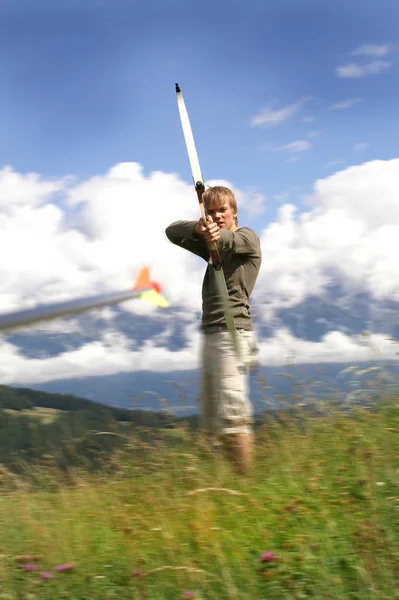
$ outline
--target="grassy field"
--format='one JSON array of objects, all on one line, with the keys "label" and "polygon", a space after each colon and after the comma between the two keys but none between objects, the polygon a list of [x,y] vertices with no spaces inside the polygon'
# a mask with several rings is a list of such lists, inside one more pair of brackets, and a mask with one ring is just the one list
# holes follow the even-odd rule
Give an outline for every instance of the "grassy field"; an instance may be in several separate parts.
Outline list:
[{"label": "grassy field", "polygon": [[181,427],[158,437],[148,446],[133,439],[97,474],[75,471],[60,473],[53,468],[50,456],[45,464],[27,469],[26,479],[0,470],[0,600],[99,599],[176,600],[183,599],[242,600],[327,598],[339,600],[399,599],[399,527],[398,454],[399,420],[398,401],[393,399],[377,412],[357,408],[346,414],[331,410],[315,417],[303,411],[267,420],[256,433],[256,464],[252,474],[245,479],[237,477],[216,450],[211,452],[202,437]]},{"label": "grassy field", "polygon": [[2,409],[7,413],[13,415],[24,415],[29,417],[33,417],[38,419],[45,424],[49,424],[53,422],[55,418],[59,415],[61,411],[57,409],[48,408],[40,407],[34,407],[31,409],[21,410],[17,411],[9,409]]}]

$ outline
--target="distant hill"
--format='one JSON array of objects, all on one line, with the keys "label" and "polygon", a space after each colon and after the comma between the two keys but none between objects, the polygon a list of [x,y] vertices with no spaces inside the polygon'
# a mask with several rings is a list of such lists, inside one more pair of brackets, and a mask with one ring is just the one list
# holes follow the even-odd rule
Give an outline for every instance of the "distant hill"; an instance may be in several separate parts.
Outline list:
[{"label": "distant hill", "polygon": [[195,428],[198,423],[197,418],[176,419],[165,411],[130,410],[108,406],[69,394],[49,393],[22,387],[16,388],[0,385],[0,464],[15,471],[28,471],[32,463],[38,465],[50,462],[58,467],[67,471],[69,467],[80,466],[87,468],[103,467],[112,456],[113,452],[124,446],[130,440],[150,440],[161,429],[165,431],[183,422],[191,428]]},{"label": "distant hill", "polygon": [[[49,392],[23,387],[12,387],[4,385],[0,385],[0,409],[8,409],[14,411],[28,411],[38,407],[51,409],[59,411],[71,412],[82,411],[88,412],[93,411],[111,417],[116,421],[121,422],[129,422],[137,426],[154,427],[164,427],[169,425],[171,421],[171,414],[165,410],[157,409],[151,410],[122,408],[100,403],[68,393],[65,394],[61,393]],[[175,418],[176,421],[195,422],[196,418],[193,416],[190,418]]]},{"label": "distant hill", "polygon": [[[70,394],[50,393],[23,387],[11,387],[0,384],[0,409],[7,409],[19,411],[32,409],[34,407],[39,407],[48,408],[65,411],[90,411],[94,410],[110,415],[117,421],[130,421],[135,420],[140,421],[139,416],[147,417],[147,411],[138,410],[132,411],[126,409],[108,406]],[[162,415],[158,414],[159,419],[162,423]]]}]

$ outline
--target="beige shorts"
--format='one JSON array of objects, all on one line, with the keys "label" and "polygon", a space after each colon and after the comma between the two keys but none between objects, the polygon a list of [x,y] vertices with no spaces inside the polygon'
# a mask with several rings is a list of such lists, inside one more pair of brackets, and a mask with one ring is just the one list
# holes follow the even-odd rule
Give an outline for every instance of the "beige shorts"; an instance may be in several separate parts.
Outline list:
[{"label": "beige shorts", "polygon": [[252,407],[248,395],[248,370],[255,351],[254,332],[240,329],[237,332],[240,349],[240,357],[239,360],[232,345],[229,332],[225,331],[203,334],[202,353],[202,373],[200,399],[201,417],[203,429],[210,434],[217,435],[252,432]]}]

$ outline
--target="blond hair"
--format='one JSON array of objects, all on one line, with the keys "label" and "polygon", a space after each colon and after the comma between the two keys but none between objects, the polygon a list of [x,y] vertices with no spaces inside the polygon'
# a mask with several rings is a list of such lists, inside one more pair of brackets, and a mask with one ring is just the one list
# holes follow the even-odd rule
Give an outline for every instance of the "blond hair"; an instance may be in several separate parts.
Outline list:
[{"label": "blond hair", "polygon": [[238,224],[237,213],[237,203],[236,199],[232,190],[226,187],[222,186],[213,186],[206,189],[202,197],[206,208],[208,208],[212,205],[216,205],[216,207],[220,207],[222,205],[227,201],[230,207],[235,214],[235,223]]}]

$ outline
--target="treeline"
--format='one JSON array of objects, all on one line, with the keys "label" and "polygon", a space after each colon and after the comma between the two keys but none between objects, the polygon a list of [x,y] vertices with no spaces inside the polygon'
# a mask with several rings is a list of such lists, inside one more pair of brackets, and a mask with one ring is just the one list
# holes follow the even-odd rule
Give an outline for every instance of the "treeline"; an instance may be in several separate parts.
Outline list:
[{"label": "treeline", "polygon": [[[26,388],[13,388],[6,386],[0,386],[0,464],[15,471],[26,469],[26,465],[33,462],[50,461],[60,468],[66,469],[71,466],[84,466],[91,469],[104,464],[113,452],[127,443],[133,434],[147,440],[154,436],[158,430],[175,427],[181,419],[175,419],[166,413],[140,410],[130,410],[110,407],[71,395],[47,393]],[[57,410],[47,422],[35,411],[37,407]],[[196,417],[185,419],[191,428],[196,428]]]},{"label": "treeline", "polygon": [[[21,387],[12,387],[0,385],[0,409],[9,409],[18,411],[31,409],[35,407],[50,408],[70,412],[80,410],[95,410],[110,414],[118,421],[131,421],[133,412],[131,410],[107,406],[69,394],[50,393]],[[148,417],[148,426],[157,425],[159,421],[159,413],[151,413]],[[143,412],[142,418],[146,419],[145,413],[148,411],[135,411],[135,414],[138,419]]]}]

